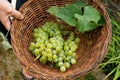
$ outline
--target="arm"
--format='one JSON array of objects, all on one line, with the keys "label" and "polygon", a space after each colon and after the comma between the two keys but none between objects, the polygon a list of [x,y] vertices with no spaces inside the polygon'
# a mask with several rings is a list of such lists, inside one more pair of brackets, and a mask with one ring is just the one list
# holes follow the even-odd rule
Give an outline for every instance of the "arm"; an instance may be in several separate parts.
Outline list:
[{"label": "arm", "polygon": [[10,23],[11,25],[9,17],[12,16],[18,19],[23,19],[23,15],[18,11],[14,9],[12,5],[6,0],[0,0],[0,20],[7,30],[11,29],[10,28]]}]

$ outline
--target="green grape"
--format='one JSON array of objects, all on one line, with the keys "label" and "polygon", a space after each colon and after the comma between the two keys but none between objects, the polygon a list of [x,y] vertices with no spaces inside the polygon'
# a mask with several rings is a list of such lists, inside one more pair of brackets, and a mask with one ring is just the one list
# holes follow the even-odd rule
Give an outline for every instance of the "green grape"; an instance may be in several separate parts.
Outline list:
[{"label": "green grape", "polygon": [[[30,52],[31,50],[32,52],[35,56],[36,57],[35,60],[40,59],[38,60],[44,64],[46,64],[46,62],[52,62],[51,66],[52,65],[55,65],[60,68],[61,73],[62,72],[65,72],[67,68],[69,68],[71,64],[75,64],[76,62],[76,58],[75,60],[76,55],[75,51],[77,50],[78,46],[77,46],[80,41],[81,40],[77,37],[76,39],[74,32],[70,31],[65,31],[63,27],[64,27],[63,25],[59,25],[56,23],[50,22],[45,23],[43,26],[38,27],[40,28],[35,28],[33,34],[33,38],[35,39],[34,42],[31,42],[29,48]],[[66,40],[65,36],[68,36]]]},{"label": "green grape", "polygon": [[47,57],[43,56],[40,58],[40,63],[41,61],[44,65],[46,62],[46,58]]},{"label": "green grape", "polygon": [[53,48],[56,48],[57,46],[56,42],[55,44],[54,42],[52,45]]},{"label": "green grape", "polygon": [[70,41],[74,40],[74,36],[71,36],[67,39],[70,40],[72,40]]},{"label": "green grape", "polygon": [[47,48],[52,48],[52,44],[48,43],[47,46]]},{"label": "green grape", "polygon": [[76,59],[72,58],[71,59],[71,64],[76,64]]},{"label": "green grape", "polygon": [[48,37],[43,35],[41,38],[41,39],[45,41],[46,39],[47,41]]},{"label": "green grape", "polygon": [[39,54],[40,50],[36,48],[36,50],[35,48],[33,52],[35,55],[36,56]]},{"label": "green grape", "polygon": [[29,50],[32,51],[34,50],[34,47],[30,46],[29,45]]},{"label": "green grape", "polygon": [[67,56],[65,59],[66,62],[70,62],[71,56]]},{"label": "green grape", "polygon": [[68,42],[66,40],[64,43],[64,46],[67,46],[68,44]]},{"label": "green grape", "polygon": [[38,28],[34,28],[34,33],[39,33],[39,29]]},{"label": "green grape", "polygon": [[61,50],[61,49],[58,45],[56,48],[57,53],[58,52],[62,51]]},{"label": "green grape", "polygon": [[67,69],[68,68],[70,67],[70,63],[69,62],[65,62],[64,65]]},{"label": "green grape", "polygon": [[45,45],[43,44],[40,45],[40,49],[42,52],[45,48]]},{"label": "green grape", "polygon": [[64,53],[61,53],[58,55],[64,59],[66,57]]},{"label": "green grape", "polygon": [[70,56],[72,55],[72,51],[70,49],[68,52],[67,50],[67,55]]},{"label": "green grape", "polygon": [[46,48],[45,50],[47,53],[51,53],[52,51],[50,48]]},{"label": "green grape", "polygon": [[58,59],[57,58],[52,61],[57,62],[58,62]]},{"label": "green grape", "polygon": [[35,38],[39,38],[39,37],[38,33],[34,33],[33,36]]},{"label": "green grape", "polygon": [[58,61],[61,62],[63,61],[63,58],[62,57],[58,57]]},{"label": "green grape", "polygon": [[78,46],[75,44],[71,46],[70,49],[70,50],[74,52],[75,51],[77,50]]},{"label": "green grape", "polygon": [[69,47],[68,46],[64,46],[64,50],[67,51],[69,50]]},{"label": "green grape", "polygon": [[50,57],[48,57],[48,61],[52,62],[50,61],[54,60]]},{"label": "green grape", "polygon": [[32,42],[29,44],[31,45],[29,46],[34,48],[35,47],[35,43],[33,42]]},{"label": "green grape", "polygon": [[70,49],[70,50],[74,52],[75,50],[76,52],[76,48],[72,46]]},{"label": "green grape", "polygon": [[44,42],[47,47],[47,44],[49,44],[49,41],[47,40]]},{"label": "green grape", "polygon": [[41,39],[40,38],[36,38],[35,41],[37,42],[41,42]]},{"label": "green grape", "polygon": [[35,47],[38,48],[42,45],[38,42],[36,42]]},{"label": "green grape", "polygon": [[57,57],[58,56],[54,54],[53,57],[53,59],[56,59]]},{"label": "green grape", "polygon": [[76,53],[74,53],[76,52],[72,53],[72,57],[75,58],[76,57]]},{"label": "green grape", "polygon": [[77,45],[80,41],[80,38],[76,37],[78,38],[75,38],[75,42]]},{"label": "green grape", "polygon": [[51,39],[50,37],[50,42],[53,43],[57,40],[53,37]]},{"label": "green grape", "polygon": [[49,55],[44,51],[43,50],[42,55],[47,57]]},{"label": "green grape", "polygon": [[58,29],[55,34],[57,36],[61,35],[61,33]]},{"label": "green grape", "polygon": [[74,41],[71,41],[69,44],[70,48],[71,47],[74,45],[76,45]]},{"label": "green grape", "polygon": [[46,32],[48,28],[44,25],[42,28],[42,30]]},{"label": "green grape", "polygon": [[48,58],[52,58],[53,57],[52,53],[49,53],[47,54]]},{"label": "green grape", "polygon": [[60,69],[61,72],[65,72],[66,71],[66,67],[65,66],[61,66]]},{"label": "green grape", "polygon": [[57,51],[55,50],[52,51],[53,54],[57,54]]},{"label": "green grape", "polygon": [[55,35],[54,31],[50,31],[50,34],[48,35],[53,36]]},{"label": "green grape", "polygon": [[58,63],[59,67],[63,66],[63,62],[60,62]]},{"label": "green grape", "polygon": [[63,36],[67,36],[69,33],[69,31],[61,31],[61,32]]}]

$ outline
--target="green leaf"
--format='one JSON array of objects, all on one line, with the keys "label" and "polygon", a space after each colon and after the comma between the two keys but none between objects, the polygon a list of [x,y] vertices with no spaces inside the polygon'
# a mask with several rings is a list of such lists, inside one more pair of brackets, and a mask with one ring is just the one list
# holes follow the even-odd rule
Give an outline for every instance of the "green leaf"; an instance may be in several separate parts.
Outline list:
[{"label": "green leaf", "polygon": [[97,26],[104,26],[106,22],[104,17],[103,17],[101,14],[100,19],[97,24],[99,25]]},{"label": "green leaf", "polygon": [[92,30],[98,27],[99,26],[105,25],[104,24],[105,20],[103,20],[100,16],[99,12],[92,6],[88,6],[88,3],[82,0],[81,0],[77,2],[72,4],[66,4],[65,7],[58,7],[60,8],[56,7],[57,8],[53,7],[50,7],[54,9],[49,9],[48,12],[54,15],[58,18],[62,20],[69,25],[77,28],[79,32],[80,32],[84,33],[83,32]]},{"label": "green leaf", "polygon": [[85,16],[83,16],[76,14],[75,16],[78,20],[76,24],[78,31],[83,33],[83,32],[92,30],[96,28],[97,26],[98,25],[94,22],[90,22]]},{"label": "green leaf", "polygon": [[52,6],[46,11],[53,15],[56,15],[58,13],[59,9],[60,8],[56,6]]},{"label": "green leaf", "polygon": [[3,49],[7,50],[12,48],[12,46],[11,45],[3,34],[4,33],[0,32],[0,35],[2,38],[3,39],[2,44]]},{"label": "green leaf", "polygon": [[77,7],[77,6],[69,4],[68,4],[66,5],[65,6],[65,7],[60,9],[56,15],[56,16],[64,21],[68,24],[72,26],[75,26],[75,22],[76,22],[74,15],[75,14],[82,14],[80,8]]},{"label": "green leaf", "polygon": [[100,19],[100,15],[98,11],[92,6],[86,6],[84,7],[84,11],[83,15],[75,14],[75,18],[77,19],[76,28],[77,26],[78,31],[83,33],[83,32],[92,30],[96,28],[98,26],[97,23]]},{"label": "green leaf", "polygon": [[74,5],[79,6],[77,7],[81,8],[87,5],[88,3],[82,0],[79,1],[73,4]]},{"label": "green leaf", "polygon": [[85,7],[84,8],[84,16],[86,17],[88,21],[94,21],[95,23],[99,22],[97,21],[100,20],[100,15],[98,11],[92,6],[87,6]]}]

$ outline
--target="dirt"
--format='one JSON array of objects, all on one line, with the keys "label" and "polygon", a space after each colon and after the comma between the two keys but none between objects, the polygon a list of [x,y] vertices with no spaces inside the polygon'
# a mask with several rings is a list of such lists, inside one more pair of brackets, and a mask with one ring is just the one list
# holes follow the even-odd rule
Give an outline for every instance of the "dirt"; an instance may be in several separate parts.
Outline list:
[{"label": "dirt", "polygon": [[21,68],[19,63],[12,51],[12,49],[7,50],[7,51],[3,49],[1,44],[2,40],[1,36],[0,39],[0,80],[23,80],[23,78],[21,74]]}]

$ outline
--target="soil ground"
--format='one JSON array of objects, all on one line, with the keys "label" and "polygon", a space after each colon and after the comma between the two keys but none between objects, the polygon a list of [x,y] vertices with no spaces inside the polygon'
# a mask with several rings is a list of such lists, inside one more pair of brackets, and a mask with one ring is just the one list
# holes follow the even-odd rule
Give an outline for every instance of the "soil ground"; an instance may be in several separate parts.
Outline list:
[{"label": "soil ground", "polygon": [[19,63],[12,51],[12,49],[7,50],[7,51],[3,49],[1,44],[2,40],[1,36],[0,38],[0,80],[23,80],[21,73],[21,68]]}]

